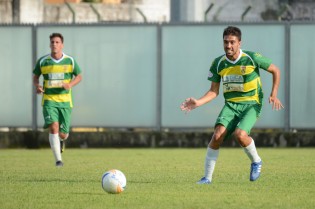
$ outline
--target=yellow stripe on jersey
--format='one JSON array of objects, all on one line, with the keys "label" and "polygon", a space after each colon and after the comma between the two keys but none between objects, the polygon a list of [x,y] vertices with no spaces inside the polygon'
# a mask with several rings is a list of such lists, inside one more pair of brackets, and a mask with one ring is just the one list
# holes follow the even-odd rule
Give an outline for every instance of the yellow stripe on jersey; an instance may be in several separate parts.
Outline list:
[{"label": "yellow stripe on jersey", "polygon": [[229,99],[227,99],[227,101],[232,102],[238,103],[250,101],[256,101],[259,105],[260,103],[259,98],[257,92],[255,95],[246,97],[236,97]]},{"label": "yellow stripe on jersey", "polygon": [[220,71],[218,74],[222,76],[231,75],[245,75],[250,74],[255,70],[255,66],[233,66],[226,68]]},{"label": "yellow stripe on jersey", "polygon": [[50,95],[44,94],[43,98],[44,100],[48,100],[58,102],[70,102],[71,100],[71,94],[66,94]]},{"label": "yellow stripe on jersey", "polygon": [[52,65],[48,66],[42,66],[41,69],[42,74],[57,73],[72,73],[73,71],[72,65]]},{"label": "yellow stripe on jersey", "polygon": [[58,104],[58,102],[62,103],[61,102],[65,103],[69,102],[69,104],[71,108],[73,107],[72,96],[72,88],[71,90],[70,88],[69,93],[65,94],[60,94],[48,95],[44,93],[42,99],[42,105],[44,105],[44,102],[48,100],[48,101],[57,102]]}]

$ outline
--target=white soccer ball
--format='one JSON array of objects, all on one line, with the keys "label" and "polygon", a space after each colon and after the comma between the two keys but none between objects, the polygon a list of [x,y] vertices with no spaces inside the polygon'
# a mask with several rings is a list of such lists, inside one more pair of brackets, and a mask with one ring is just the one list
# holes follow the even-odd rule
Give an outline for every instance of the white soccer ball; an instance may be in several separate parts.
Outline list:
[{"label": "white soccer ball", "polygon": [[113,169],[104,173],[102,177],[102,187],[104,190],[105,191],[109,193],[116,194],[123,192],[126,186],[126,178],[124,174],[119,170],[115,169]]}]

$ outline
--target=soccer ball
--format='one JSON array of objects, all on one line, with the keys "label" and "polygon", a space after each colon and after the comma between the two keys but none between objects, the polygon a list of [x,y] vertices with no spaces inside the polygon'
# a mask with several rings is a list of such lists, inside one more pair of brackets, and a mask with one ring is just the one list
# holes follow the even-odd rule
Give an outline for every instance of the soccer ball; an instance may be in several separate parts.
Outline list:
[{"label": "soccer ball", "polygon": [[109,193],[116,194],[123,192],[126,186],[126,178],[124,174],[119,170],[115,169],[113,169],[104,173],[102,177],[102,187],[104,190],[105,191]]}]

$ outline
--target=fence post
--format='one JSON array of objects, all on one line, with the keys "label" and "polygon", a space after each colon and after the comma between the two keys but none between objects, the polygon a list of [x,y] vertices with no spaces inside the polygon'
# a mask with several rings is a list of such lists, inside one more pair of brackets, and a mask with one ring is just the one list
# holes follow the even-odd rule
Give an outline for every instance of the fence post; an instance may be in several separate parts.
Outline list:
[{"label": "fence post", "polygon": [[214,5],[212,2],[207,9],[204,14],[204,21],[207,22],[207,15],[210,11]]},{"label": "fence post", "polygon": [[157,103],[156,118],[157,116],[156,123],[156,128],[159,133],[160,133],[162,124],[161,125],[162,119],[162,24],[158,24],[157,27]]},{"label": "fence post", "polygon": [[244,21],[244,19],[247,14],[251,9],[253,7],[249,6],[248,6],[244,12],[242,13],[241,20]]},{"label": "fence post", "polygon": [[75,15],[75,11],[68,2],[65,2],[66,5],[69,9],[72,14],[72,23],[75,23],[76,21]]},{"label": "fence post", "polygon": [[284,108],[285,114],[284,118],[285,120],[285,131],[289,131],[291,129],[290,118],[290,52],[291,48],[290,41],[290,23],[286,23],[285,26],[285,69],[285,78],[284,76],[285,87],[284,92],[285,90],[285,110]]},{"label": "fence post", "polygon": [[101,17],[101,16],[97,9],[96,9],[92,3],[91,2],[90,6],[92,10],[97,16],[98,23],[99,21],[100,23]]},{"label": "fence post", "polygon": [[[35,91],[35,87],[33,84],[33,80],[32,83],[32,129],[33,131],[37,131],[38,126],[37,115],[37,95]],[[32,31],[32,67],[34,67],[36,63],[37,55],[37,27],[34,25],[33,24]],[[31,79],[33,79],[33,75],[32,74]]]}]

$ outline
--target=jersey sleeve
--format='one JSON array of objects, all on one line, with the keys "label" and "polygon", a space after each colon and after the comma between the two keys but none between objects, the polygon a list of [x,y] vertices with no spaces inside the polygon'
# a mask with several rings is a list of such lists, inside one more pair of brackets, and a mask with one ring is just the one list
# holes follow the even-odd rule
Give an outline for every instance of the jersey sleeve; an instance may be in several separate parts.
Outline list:
[{"label": "jersey sleeve", "polygon": [[40,62],[40,61],[39,59],[36,63],[36,64],[33,70],[33,74],[39,76],[41,75]]},{"label": "jersey sleeve", "polygon": [[272,60],[263,56],[259,53],[253,53],[252,57],[254,61],[258,66],[260,68],[264,70],[267,70],[272,63]]},{"label": "jersey sleeve", "polygon": [[76,76],[80,74],[81,73],[81,69],[79,65],[78,64],[74,58],[74,65],[73,74]]},{"label": "jersey sleeve", "polygon": [[217,62],[215,61],[213,61],[210,68],[208,78],[209,81],[218,82],[218,84],[221,80],[221,76],[217,73]]}]

